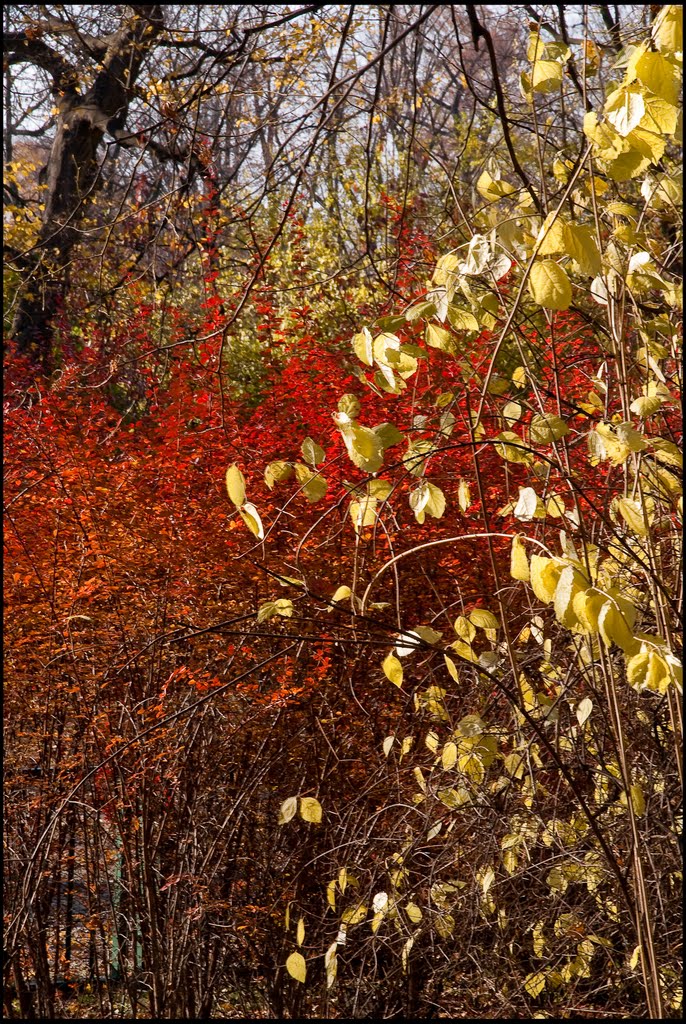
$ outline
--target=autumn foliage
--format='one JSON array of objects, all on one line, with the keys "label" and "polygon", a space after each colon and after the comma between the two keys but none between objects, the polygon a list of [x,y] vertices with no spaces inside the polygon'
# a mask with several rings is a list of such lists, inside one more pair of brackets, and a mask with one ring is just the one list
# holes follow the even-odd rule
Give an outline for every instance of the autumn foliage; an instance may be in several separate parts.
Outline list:
[{"label": "autumn foliage", "polygon": [[[200,185],[172,193],[168,221],[190,226],[186,296],[149,279],[122,256],[153,235],[149,179],[137,170],[99,271],[101,284],[122,271],[109,306],[91,302],[97,273],[73,283],[55,307],[48,363],[8,336],[5,349],[4,416],[6,1011],[21,1019],[126,1015],[131,1019],[520,1017],[679,1016],[680,631],[681,297],[675,275],[675,105],[677,8],[669,7],[628,53],[599,125],[586,110],[577,162],[560,158],[535,182],[490,160],[460,196],[443,237],[429,230],[434,199],[419,190],[365,186],[365,232],[372,205],[384,232],[384,258],[332,272],[328,235],[357,207],[354,188],[345,212],[329,203],[325,227],[292,193],[261,220],[228,199],[209,136],[200,133],[189,148]],[[567,87],[576,60],[592,78],[598,48],[573,57],[563,17],[557,41],[531,24],[521,95],[532,107]],[[537,121],[530,162],[548,152]],[[243,230],[228,258],[227,217]],[[182,118],[169,93],[165,117]]]}]

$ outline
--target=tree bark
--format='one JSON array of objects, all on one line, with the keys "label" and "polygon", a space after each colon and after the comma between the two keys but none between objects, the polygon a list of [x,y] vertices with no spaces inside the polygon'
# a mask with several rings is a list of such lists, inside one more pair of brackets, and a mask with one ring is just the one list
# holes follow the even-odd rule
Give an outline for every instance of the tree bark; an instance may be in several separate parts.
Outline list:
[{"label": "tree bark", "polygon": [[47,189],[41,229],[35,247],[20,260],[24,283],[19,295],[12,331],[18,350],[46,372],[51,371],[54,355],[54,319],[60,308],[67,272],[79,234],[79,227],[99,178],[98,150],[105,133],[121,132],[126,124],[131,94],[143,60],[153,41],[165,25],[161,5],[137,5],[126,8],[127,19],[116,32],[102,39],[76,38],[80,50],[91,60],[96,59],[98,70],[86,93],[78,91],[76,71],[34,31],[11,33],[5,40],[5,59],[10,63],[29,62],[43,67],[52,75],[59,113],[56,133],[44,173]]}]

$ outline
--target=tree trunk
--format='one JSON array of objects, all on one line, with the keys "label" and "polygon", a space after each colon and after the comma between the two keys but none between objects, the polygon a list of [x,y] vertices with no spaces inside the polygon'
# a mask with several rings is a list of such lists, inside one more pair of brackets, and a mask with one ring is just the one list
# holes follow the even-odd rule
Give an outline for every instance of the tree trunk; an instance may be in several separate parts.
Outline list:
[{"label": "tree trunk", "polygon": [[[106,130],[111,134],[124,130],[131,93],[145,55],[155,37],[164,26],[161,5],[128,7],[129,17],[118,31],[104,40],[100,68],[87,92],[80,94],[73,80],[65,82],[64,66],[60,68],[59,114],[56,133],[44,173],[47,189],[42,225],[36,246],[22,261],[24,281],[11,331],[19,351],[49,373],[54,359],[54,318],[60,307],[70,260],[80,233],[79,228],[100,174],[97,152]],[[20,53],[20,39],[14,51]]]}]

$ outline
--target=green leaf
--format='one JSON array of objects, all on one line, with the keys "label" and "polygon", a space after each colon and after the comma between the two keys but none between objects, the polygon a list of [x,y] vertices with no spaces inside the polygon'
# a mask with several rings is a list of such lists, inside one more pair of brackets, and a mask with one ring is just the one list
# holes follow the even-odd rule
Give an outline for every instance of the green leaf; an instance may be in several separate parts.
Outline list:
[{"label": "green leaf", "polygon": [[321,822],[322,818],[322,807],[318,800],[312,797],[302,797],[300,800],[300,816],[304,821],[317,824]]},{"label": "green leaf", "polygon": [[301,983],[305,983],[307,970],[304,957],[298,952],[293,952],[288,958],[285,965],[288,973],[293,979]]},{"label": "green leaf", "polygon": [[315,466],[324,461],[325,457],[324,451],[312,438],[308,437],[302,442],[301,449],[302,455],[306,463]]},{"label": "green leaf", "polygon": [[226,475],[226,484],[228,495],[233,504],[238,507],[244,504],[246,497],[245,479],[239,468],[234,464],[228,468]]},{"label": "green leaf", "polygon": [[550,260],[546,260],[535,264],[532,268],[529,280],[529,287],[533,298],[540,305],[549,309],[562,311],[569,308],[572,298],[571,284],[565,271],[556,263]]},{"label": "green leaf", "polygon": [[397,687],[401,687],[403,679],[403,670],[401,662],[391,652],[384,660],[382,664],[382,668],[387,678]]}]

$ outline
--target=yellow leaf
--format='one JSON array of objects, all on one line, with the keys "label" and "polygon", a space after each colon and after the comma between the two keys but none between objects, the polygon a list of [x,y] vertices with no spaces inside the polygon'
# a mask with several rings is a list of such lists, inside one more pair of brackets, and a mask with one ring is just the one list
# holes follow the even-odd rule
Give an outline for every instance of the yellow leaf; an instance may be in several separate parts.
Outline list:
[{"label": "yellow leaf", "polygon": [[318,800],[312,797],[302,797],[300,800],[300,816],[304,821],[317,824],[321,822],[322,818],[322,808]]},{"label": "yellow leaf", "polygon": [[246,503],[239,511],[241,517],[250,531],[254,535],[260,540],[264,539],[264,529],[258,512],[255,506],[251,503]]},{"label": "yellow leaf", "polygon": [[496,446],[496,450],[506,461],[530,465],[533,461],[533,456],[524,443],[521,437],[512,431],[507,430],[501,432],[497,437],[498,444]]},{"label": "yellow leaf", "polygon": [[264,476],[265,482],[271,490],[275,483],[287,480],[293,473],[293,466],[286,462],[277,459],[266,467]]},{"label": "yellow leaf", "polygon": [[669,685],[670,679],[669,667],[665,659],[660,656],[656,651],[649,650],[642,645],[642,649],[628,660],[626,668],[627,680],[632,687],[639,691],[646,689],[659,693],[665,693]]},{"label": "yellow leaf", "polygon": [[350,459],[358,467],[367,473],[374,473],[379,470],[383,462],[384,449],[380,438],[373,430],[355,423],[351,423],[342,431]]},{"label": "yellow leaf", "polygon": [[453,341],[450,333],[446,330],[433,324],[427,324],[426,331],[426,341],[428,345],[446,351],[450,351],[453,345]]},{"label": "yellow leaf", "polygon": [[557,585],[564,566],[560,561],[542,556],[532,555],[530,562],[530,581],[536,597],[547,604],[553,601]]},{"label": "yellow leaf", "polygon": [[600,634],[605,642],[609,647],[613,642],[627,654],[633,654],[638,647],[638,643],[618,605],[614,600],[607,600],[603,605],[598,616],[598,626]]},{"label": "yellow leaf", "polygon": [[535,998],[545,989],[546,979],[544,972],[536,972],[528,975],[527,976],[524,983],[524,988],[530,997]]},{"label": "yellow leaf", "polygon": [[515,187],[505,180],[500,179],[494,180],[487,171],[483,171],[478,180],[476,186],[477,190],[482,197],[491,202],[494,202],[502,198],[515,192]]},{"label": "yellow leaf", "polygon": [[396,686],[401,687],[403,679],[403,670],[401,662],[391,652],[384,660],[382,664],[382,669],[389,680]]},{"label": "yellow leaf", "polygon": [[643,816],[646,808],[645,799],[642,788],[639,784],[631,784],[631,798],[635,814],[639,817]]},{"label": "yellow leaf", "polygon": [[665,5],[659,11],[653,23],[651,33],[653,39],[660,52],[672,55],[683,51],[683,32],[682,23],[683,9],[682,5]]},{"label": "yellow leaf", "polygon": [[471,503],[470,486],[465,480],[460,479],[458,487],[458,503],[460,508],[464,513],[468,509]]},{"label": "yellow leaf", "polygon": [[246,496],[245,480],[242,473],[238,467],[234,464],[227,469],[226,478],[226,484],[228,495],[233,504],[238,507],[244,504]]},{"label": "yellow leaf", "polygon": [[376,499],[367,495],[362,501],[352,501],[350,505],[349,511],[355,531],[359,534],[363,528],[374,526],[376,519],[376,509],[377,503]]},{"label": "yellow leaf", "polygon": [[559,216],[555,218],[555,214],[548,214],[539,232],[538,237],[540,244],[537,249],[537,255],[542,256],[560,254],[567,254],[569,241],[567,226]]},{"label": "yellow leaf", "polygon": [[622,517],[632,531],[638,536],[646,536],[648,532],[644,519],[642,507],[639,501],[633,499],[623,498],[617,500],[617,507]]},{"label": "yellow leaf", "polygon": [[646,111],[646,105],[641,87],[634,85],[620,87],[611,93],[604,106],[604,112],[608,121],[622,137],[627,136],[634,128],[638,126]]},{"label": "yellow leaf", "polygon": [[491,612],[485,609],[476,608],[471,611],[469,616],[469,620],[475,627],[485,629],[498,629],[500,625],[497,617]]},{"label": "yellow leaf", "polygon": [[423,915],[421,910],[417,905],[410,901],[405,907],[405,911],[412,924],[418,924],[422,919]]},{"label": "yellow leaf", "polygon": [[531,80],[534,91],[544,93],[552,92],[558,89],[562,82],[562,66],[558,61],[540,60],[536,60],[533,66]]},{"label": "yellow leaf", "polygon": [[569,428],[565,422],[558,416],[552,413],[545,413],[533,415],[529,428],[529,432],[530,440],[532,445],[544,445],[549,444],[565,436],[569,433]]},{"label": "yellow leaf", "polygon": [[452,769],[457,761],[458,754],[457,745],[453,742],[449,742],[444,745],[441,756],[441,762],[444,770],[448,770]]},{"label": "yellow leaf", "polygon": [[288,958],[285,965],[288,973],[293,979],[303,984],[306,979],[306,963],[303,956],[298,952],[293,952]]},{"label": "yellow leaf", "polygon": [[306,462],[313,466],[315,466],[323,461],[325,456],[323,449],[311,438],[307,436],[302,443],[301,448],[301,452]]},{"label": "yellow leaf", "polygon": [[513,538],[511,552],[511,566],[510,570],[511,574],[514,579],[528,582],[530,579],[530,573],[528,561],[525,548],[521,538],[523,535],[518,535]]},{"label": "yellow leaf", "polygon": [[622,438],[615,430],[612,425],[604,423],[600,423],[596,425],[595,431],[601,441],[602,448],[604,452],[603,458],[607,458],[614,465],[619,465],[625,462],[631,451],[631,447]]},{"label": "yellow leaf", "polygon": [[296,941],[299,946],[301,946],[304,940],[305,936],[305,925],[304,920],[301,916],[298,921],[296,932]]},{"label": "yellow leaf", "polygon": [[640,122],[640,127],[649,131],[659,134],[673,135],[676,131],[679,112],[678,108],[661,98],[654,96],[647,96],[645,102],[645,113]]},{"label": "yellow leaf", "polygon": [[325,966],[327,978],[327,988],[331,988],[335,982],[337,971],[337,959],[336,954],[338,943],[339,942],[335,941],[327,948],[325,955]]},{"label": "yellow leaf", "polygon": [[576,714],[577,720],[580,726],[583,726],[592,713],[593,703],[591,699],[585,696],[579,703],[576,709]]},{"label": "yellow leaf", "polygon": [[454,662],[446,655],[444,655],[444,658],[446,666],[450,675],[454,681],[459,682],[459,676],[457,668]]},{"label": "yellow leaf", "polygon": [[567,232],[568,246],[566,252],[574,258],[583,274],[594,277],[601,272],[601,259],[600,254],[593,230],[589,226],[577,225],[569,225]]},{"label": "yellow leaf", "polygon": [[535,264],[532,268],[529,281],[529,286],[532,296],[537,303],[545,308],[562,311],[568,309],[572,300],[571,284],[565,271],[558,264],[551,260],[546,260]]},{"label": "yellow leaf", "polygon": [[545,508],[546,514],[554,518],[558,518],[565,514],[566,508],[564,500],[560,495],[553,495],[547,500]]},{"label": "yellow leaf", "polygon": [[278,823],[283,824],[288,823],[295,816],[297,809],[297,797],[289,797],[281,804],[278,817]]},{"label": "yellow leaf", "polygon": [[588,583],[580,572],[574,566],[568,565],[561,572],[555,591],[554,602],[555,613],[559,622],[569,628],[576,624],[577,618],[574,612],[573,600],[576,594],[587,589]]},{"label": "yellow leaf", "polygon": [[353,346],[355,353],[362,363],[368,366],[373,366],[373,342],[372,335],[366,327],[363,327],[362,332],[353,336]]}]

